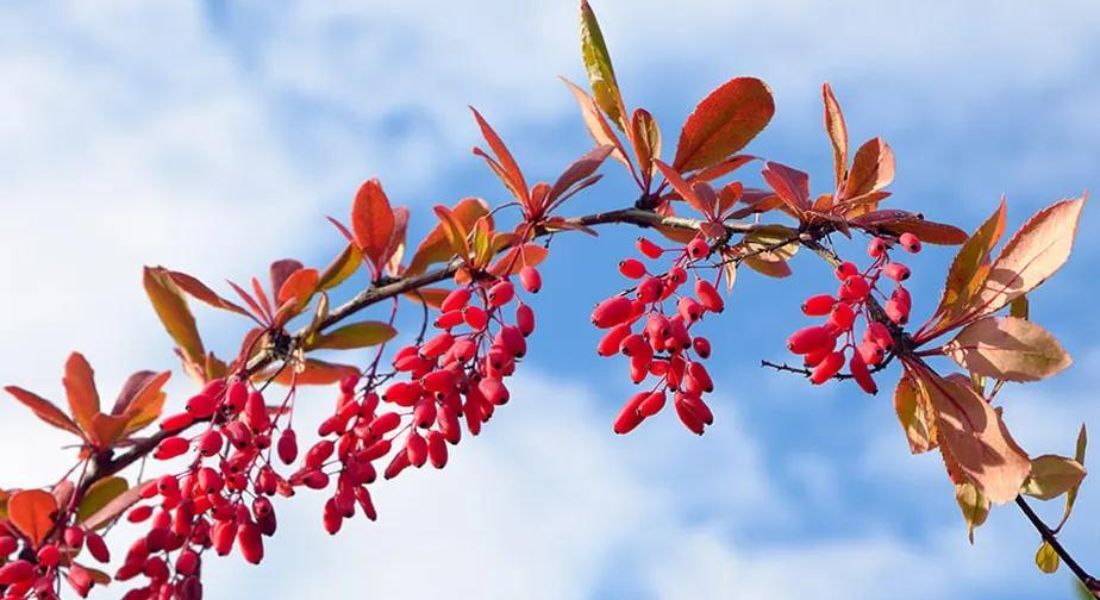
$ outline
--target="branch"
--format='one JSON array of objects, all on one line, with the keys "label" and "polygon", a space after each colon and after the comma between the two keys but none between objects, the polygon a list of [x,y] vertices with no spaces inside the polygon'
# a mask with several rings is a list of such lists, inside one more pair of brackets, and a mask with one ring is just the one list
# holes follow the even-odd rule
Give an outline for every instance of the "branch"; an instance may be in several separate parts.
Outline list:
[{"label": "branch", "polygon": [[1027,502],[1023,496],[1017,496],[1015,502],[1033,526],[1039,533],[1043,540],[1047,543],[1074,574],[1085,588],[1095,597],[1100,598],[1100,581],[1088,573],[1059,542],[1056,535],[1038,516]]}]

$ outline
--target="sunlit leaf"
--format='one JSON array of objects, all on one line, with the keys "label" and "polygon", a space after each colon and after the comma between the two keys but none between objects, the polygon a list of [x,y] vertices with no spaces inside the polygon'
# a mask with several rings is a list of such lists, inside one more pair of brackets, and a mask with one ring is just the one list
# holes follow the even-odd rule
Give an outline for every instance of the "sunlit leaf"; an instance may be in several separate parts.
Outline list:
[{"label": "sunlit leaf", "polygon": [[625,148],[622,142],[611,128],[593,98],[581,88],[566,79],[562,79],[574,96],[579,106],[587,130],[598,146],[612,145],[615,149],[611,154],[612,158],[619,161],[633,173],[633,167],[627,158]]},{"label": "sunlit leaf", "polygon": [[730,80],[712,92],[698,104],[686,121],[681,132],[673,165],[674,169],[681,173],[711,166],[743,148],[766,126],[774,113],[774,102],[768,86],[756,78],[742,77]]},{"label": "sunlit leaf", "polygon": [[[94,530],[108,525],[141,499],[142,491],[146,485],[153,485],[153,481],[142,485],[137,485],[113,496],[107,503],[84,519],[82,524],[86,530]],[[118,484],[116,483],[111,485],[116,489]]]},{"label": "sunlit leaf", "polygon": [[633,146],[640,170],[643,174],[652,175],[653,171],[653,159],[660,159],[661,149],[661,131],[654,117],[647,110],[639,108],[634,111],[631,122]]},{"label": "sunlit leaf", "polygon": [[390,244],[395,225],[395,217],[389,201],[378,179],[370,179],[362,184],[355,197],[351,215],[352,232],[357,246],[373,267],[376,275],[380,274],[387,259],[386,253]]},{"label": "sunlit leaf", "polygon": [[348,244],[344,249],[325,269],[321,274],[317,285],[319,291],[329,290],[341,284],[354,274],[362,263],[362,256],[356,245]]},{"label": "sunlit leaf", "polygon": [[215,307],[246,316],[250,316],[248,312],[238,305],[220,296],[199,280],[185,273],[157,268],[158,270],[168,277],[180,289],[200,301]]},{"label": "sunlit leaf", "polygon": [[205,353],[194,319],[178,287],[159,269],[145,267],[143,277],[144,287],[163,325],[189,361],[201,364]]},{"label": "sunlit leaf", "polygon": [[614,72],[610,55],[607,49],[602,32],[596,18],[587,0],[581,0],[581,33],[582,55],[589,81],[596,103],[621,130],[626,131],[626,113],[620,90]]},{"label": "sunlit leaf", "polygon": [[895,172],[895,162],[892,150],[882,138],[877,137],[863,144],[856,152],[844,188],[844,198],[852,198],[880,190],[888,186],[893,180]]},{"label": "sunlit leaf", "polygon": [[896,387],[894,397],[894,406],[900,423],[906,435],[911,452],[917,454],[929,451],[937,446],[935,420],[931,405],[921,386],[917,384],[911,372],[906,368]]},{"label": "sunlit leaf", "polygon": [[1035,556],[1035,561],[1036,565],[1043,573],[1052,574],[1056,572],[1060,565],[1060,558],[1052,546],[1048,542],[1044,541],[1040,546]]},{"label": "sunlit leaf", "polygon": [[[414,254],[406,273],[412,275],[423,273],[429,265],[447,260],[454,256],[454,251],[442,223],[435,227],[421,243]],[[464,230],[472,229],[478,219],[489,214],[489,206],[485,201],[477,198],[467,198],[462,200],[452,208],[450,212],[457,221],[462,224]]]},{"label": "sunlit leaf", "polygon": [[973,544],[975,530],[985,522],[991,509],[991,504],[988,499],[984,497],[974,484],[967,482],[955,485],[956,499],[965,521],[967,525],[969,541]]},{"label": "sunlit leaf", "polygon": [[848,151],[848,135],[845,121],[839,105],[829,84],[825,83],[823,87],[824,116],[825,128],[829,136],[833,151],[835,178],[838,191],[844,182],[847,173]]},{"label": "sunlit leaf", "polygon": [[43,421],[53,426],[82,437],[82,432],[75,422],[71,419],[55,405],[49,401],[27,390],[14,386],[8,386],[3,388],[18,401],[27,407]]},{"label": "sunlit leaf", "polygon": [[79,353],[73,352],[66,362],[63,382],[70,411],[78,425],[86,432],[92,432],[92,420],[100,411],[100,402],[94,379],[94,372],[84,356]]},{"label": "sunlit leaf", "polygon": [[331,363],[317,359],[308,358],[300,366],[295,374],[295,367],[288,367],[279,371],[277,375],[271,372],[265,372],[257,375],[253,378],[261,382],[271,378],[275,383],[288,386],[293,382],[299,385],[329,385],[337,383],[350,376],[359,374],[359,368],[349,365]]},{"label": "sunlit leaf", "polygon": [[1042,500],[1050,500],[1070,491],[1080,485],[1086,473],[1083,465],[1076,460],[1060,456],[1047,454],[1031,459],[1031,473],[1020,492]]},{"label": "sunlit leaf", "polygon": [[1071,365],[1072,360],[1055,337],[1039,325],[1014,317],[987,317],[974,322],[962,329],[956,337],[943,346],[945,354],[973,373],[1004,381],[1035,381],[1054,375]]}]

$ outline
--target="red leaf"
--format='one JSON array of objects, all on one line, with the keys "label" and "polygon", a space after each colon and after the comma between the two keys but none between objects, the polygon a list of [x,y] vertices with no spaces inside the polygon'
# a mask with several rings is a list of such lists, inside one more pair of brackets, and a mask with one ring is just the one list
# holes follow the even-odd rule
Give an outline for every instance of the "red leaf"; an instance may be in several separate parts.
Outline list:
[{"label": "red leaf", "polygon": [[848,146],[848,136],[845,122],[839,105],[829,84],[825,83],[823,87],[824,115],[825,125],[833,150],[834,167],[837,189],[839,190],[844,181],[847,174]]},{"label": "red leaf", "polygon": [[[330,385],[339,382],[347,377],[359,374],[359,369],[355,366],[340,364],[330,363],[316,359],[306,359],[300,372],[295,376],[294,369],[290,368],[283,369],[279,374],[274,377],[273,381],[282,385],[289,385],[294,382],[298,385]],[[255,377],[259,380],[267,380],[271,374],[261,373]]]},{"label": "red leaf", "polygon": [[803,212],[810,209],[809,194],[809,179],[806,173],[775,162],[768,162],[762,173],[765,180],[769,185],[800,219]]},{"label": "red leaf", "polygon": [[769,88],[759,79],[743,77],[730,80],[712,92],[700,102],[684,124],[680,137],[673,166],[679,172],[684,173],[713,165],[744,147],[766,126],[774,113],[774,104]]},{"label": "red leaf", "polygon": [[317,270],[312,268],[301,268],[287,277],[278,292],[277,301],[280,306],[292,300],[299,306],[306,304],[316,290],[319,282],[319,274]]},{"label": "red leaf", "polygon": [[380,275],[387,260],[386,252],[389,247],[395,224],[394,213],[378,179],[369,179],[359,188],[354,201],[351,218],[352,229],[355,241],[364,256],[367,257],[374,269],[375,276]]},{"label": "red leaf", "polygon": [[893,180],[895,172],[895,162],[892,150],[882,138],[877,137],[863,144],[857,151],[844,187],[843,199],[853,198],[879,190],[889,185]]},{"label": "red leaf", "polygon": [[234,303],[223,298],[197,279],[185,273],[160,269],[158,270],[167,275],[178,288],[200,301],[215,307],[234,312],[246,316],[252,317],[246,310]]},{"label": "red leaf", "polygon": [[681,198],[697,211],[706,216],[711,216],[704,203],[697,195],[692,185],[682,178],[674,168],[659,160],[654,160],[654,165],[662,174],[668,182]]},{"label": "red leaf", "polygon": [[304,266],[301,262],[293,259],[284,259],[273,262],[269,267],[269,271],[271,282],[271,290],[276,293],[277,300],[277,304],[282,304],[283,300],[279,297],[279,293],[287,279],[293,274],[303,268]]},{"label": "red leaf", "polygon": [[83,355],[73,352],[66,363],[63,381],[71,414],[78,425],[86,432],[91,433],[93,430],[92,426],[94,417],[100,413],[100,403],[94,380],[94,373],[91,367]]},{"label": "red leaf", "polygon": [[[526,206],[530,204],[527,184],[518,165],[503,141],[475,108],[470,107],[485,139],[491,150],[496,156],[501,170],[494,169],[507,187],[511,190],[516,199]],[[487,160],[493,166],[490,158],[481,153]]]},{"label": "red leaf", "polygon": [[79,436],[83,437],[81,430],[73,421],[54,404],[31,392],[15,386],[8,386],[3,388],[18,401],[29,408],[33,413],[46,423]]},{"label": "red leaf", "polygon": [[53,526],[53,519],[58,507],[54,495],[42,490],[25,490],[13,494],[8,502],[8,516],[12,524],[24,535],[31,540],[33,547],[40,545]]},{"label": "red leaf", "polygon": [[613,149],[611,146],[601,146],[590,151],[573,162],[561,175],[550,190],[546,200],[547,205],[552,203],[575,185],[591,175],[597,170]]},{"label": "red leaf", "polygon": [[[419,245],[406,272],[409,276],[421,273],[430,265],[448,260],[454,253],[442,223],[439,223]],[[460,224],[467,230],[471,229],[478,219],[489,214],[489,208],[485,201],[477,198],[467,198],[462,200],[451,209],[451,213]]]},{"label": "red leaf", "polygon": [[582,89],[564,78],[562,80],[573,94],[579,105],[587,130],[598,146],[610,145],[614,147],[611,156],[623,164],[634,176],[634,168],[627,158],[625,148],[622,142],[614,132],[597,106],[594,99]]},{"label": "red leaf", "polygon": [[524,266],[537,266],[547,257],[548,251],[545,247],[534,244],[525,244],[521,247],[512,248],[500,258],[489,270],[492,275],[505,276],[517,273]]}]

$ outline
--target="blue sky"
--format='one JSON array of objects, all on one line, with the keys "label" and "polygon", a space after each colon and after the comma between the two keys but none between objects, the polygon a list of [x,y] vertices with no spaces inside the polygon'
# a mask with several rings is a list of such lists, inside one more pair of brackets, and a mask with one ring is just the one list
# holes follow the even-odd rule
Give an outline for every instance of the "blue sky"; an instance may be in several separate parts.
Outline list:
[{"label": "blue sky", "polygon": [[[453,1],[422,2],[40,3],[0,7],[0,254],[0,310],[0,380],[58,396],[60,367],[70,349],[86,352],[108,397],[132,369],[176,366],[139,284],[140,265],[160,263],[191,272],[212,283],[264,272],[268,261],[290,255],[321,266],[340,246],[324,215],[344,216],[360,181],[380,176],[392,200],[412,206],[414,239],[430,227],[430,205],[472,195],[502,202],[505,192],[468,151],[478,141],[466,105],[477,105],[505,137],[531,177],[548,178],[591,145],[558,74],[581,80],[574,2]],[[280,534],[260,569],[230,559],[209,564],[209,598],[343,596],[356,589],[379,597],[686,598],[793,598],[1070,597],[1067,575],[1041,576],[1031,563],[1037,539],[1014,508],[996,509],[971,548],[937,457],[909,457],[886,394],[871,399],[845,385],[818,389],[757,367],[760,358],[781,358],[802,297],[831,285],[821,266],[808,256],[795,260],[796,279],[775,282],[744,273],[721,319],[705,324],[715,345],[717,423],[702,439],[686,434],[668,413],[624,439],[610,434],[610,419],[629,392],[624,364],[596,359],[588,309],[616,289],[615,265],[637,232],[623,229],[591,239],[559,239],[545,271],[545,292],[534,301],[541,325],[511,404],[482,437],[463,445],[444,473],[419,472],[378,488],[379,523],[352,523],[333,541],[320,530],[320,497],[302,494],[280,512]],[[732,75],[757,75],[771,84],[778,108],[771,126],[750,146],[751,152],[805,168],[816,182],[830,178],[829,151],[821,126],[820,84],[830,80],[844,108],[853,142],[883,134],[899,157],[893,203],[973,229],[1006,193],[1013,226],[1047,202],[1100,187],[1100,9],[1088,2],[759,2],[608,0],[595,3],[629,104],[652,110],[670,141],[696,100]],[[1033,314],[1074,353],[1076,367],[1051,381],[1004,392],[1007,422],[1029,453],[1070,453],[1079,422],[1100,426],[1094,395],[1100,351],[1094,305],[1100,224],[1087,207],[1074,259],[1033,301]],[[65,439],[33,428],[19,407],[0,402],[0,446],[20,457],[0,464],[3,485],[36,485],[68,466],[56,449]],[[1088,481],[1064,540],[1085,562],[1100,567],[1100,492]],[[928,312],[952,252],[933,248],[912,262],[917,313]],[[623,206],[632,196],[627,176],[608,164],[606,181],[568,206],[577,213]],[[238,323],[200,310],[210,345],[234,349]],[[320,416],[331,402],[322,394],[311,408]],[[173,389],[179,399],[189,387],[177,376]]]}]

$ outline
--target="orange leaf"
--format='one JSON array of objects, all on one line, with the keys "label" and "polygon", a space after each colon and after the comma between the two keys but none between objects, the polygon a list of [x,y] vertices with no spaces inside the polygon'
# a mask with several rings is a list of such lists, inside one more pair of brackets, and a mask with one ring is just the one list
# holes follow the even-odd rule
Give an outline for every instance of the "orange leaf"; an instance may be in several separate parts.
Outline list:
[{"label": "orange leaf", "polygon": [[[354,366],[342,364],[331,363],[317,359],[310,358],[305,360],[295,379],[293,367],[284,369],[272,380],[276,383],[283,385],[290,385],[293,381],[298,385],[330,385],[339,382],[347,377],[359,374],[359,369]],[[271,375],[267,373],[261,373],[255,377],[260,380],[267,380]]]},{"label": "orange leaf", "polygon": [[685,122],[680,137],[673,166],[678,172],[683,173],[713,165],[744,147],[767,125],[774,113],[774,103],[768,86],[758,79],[743,77],[732,79],[712,92],[700,102]]},{"label": "orange leaf", "polygon": [[15,386],[8,386],[3,388],[18,401],[27,407],[44,422],[58,428],[82,437],[84,436],[76,423],[51,402],[31,392]]},{"label": "orange leaf", "polygon": [[895,410],[907,438],[911,452],[915,454],[926,452],[937,446],[935,422],[935,416],[932,410],[927,396],[914,378],[910,370],[905,369],[896,387],[894,397]]},{"label": "orange leaf", "polygon": [[370,179],[362,184],[356,195],[352,210],[351,223],[355,241],[358,247],[374,268],[376,276],[381,274],[383,266],[388,258],[385,254],[389,247],[395,224],[395,217],[387,198],[378,179]]},{"label": "orange leaf", "polygon": [[589,133],[598,146],[610,145],[614,147],[611,156],[623,164],[633,174],[634,168],[627,157],[624,145],[611,128],[597,106],[595,100],[583,90],[568,80],[562,79],[573,94],[580,108],[583,120]]},{"label": "orange leaf", "polygon": [[592,175],[600,166],[612,150],[612,146],[601,146],[586,153],[567,167],[546,195],[545,204],[551,204],[576,185]]},{"label": "orange leaf", "polygon": [[350,244],[323,270],[318,283],[318,289],[323,291],[333,288],[345,281],[355,273],[361,263],[361,253],[354,244]]},{"label": "orange leaf", "polygon": [[[654,166],[659,170],[676,193],[689,205],[697,211],[706,216],[710,216],[710,212],[706,208],[703,201],[698,197],[695,190],[691,184],[681,177],[681,176],[674,168],[659,160],[654,160]],[[713,205],[709,208],[713,209]]]},{"label": "orange leaf", "polygon": [[[133,396],[132,400],[126,404],[124,411],[120,413],[126,417],[126,424],[124,432],[128,434],[135,432],[150,424],[160,416],[167,395],[161,390],[171,375],[169,371],[165,371],[148,378]],[[120,405],[116,404],[116,409]]]},{"label": "orange leaf", "polygon": [[387,265],[391,273],[395,275],[400,274],[400,264],[403,260],[406,246],[407,230],[410,213],[409,209],[405,207],[399,207],[394,210],[395,222],[394,230],[390,240],[390,244],[386,251],[387,261]]},{"label": "orange leaf", "polygon": [[164,327],[190,362],[198,364],[202,363],[205,353],[194,319],[178,287],[161,269],[145,267],[143,277],[144,287]]},{"label": "orange leaf", "polygon": [[1039,286],[1052,275],[1068,260],[1074,242],[1081,211],[1087,198],[1087,193],[1082,198],[1061,201],[1041,211],[1028,220],[1007,243],[992,267],[986,280],[972,303],[976,315],[990,314]]},{"label": "orange leaf", "polygon": [[221,297],[199,280],[185,273],[162,269],[158,269],[175,283],[178,288],[199,300],[212,306],[240,314],[246,316],[250,316],[248,312],[238,305]]},{"label": "orange leaf", "polygon": [[54,495],[42,490],[26,490],[14,493],[8,501],[8,512],[11,523],[37,547],[53,527],[53,520],[58,507]]},{"label": "orange leaf", "polygon": [[100,413],[93,416],[91,424],[90,435],[92,443],[96,448],[103,449],[112,447],[122,436],[130,418],[126,415],[113,416]]},{"label": "orange leaf", "polygon": [[299,307],[306,304],[312,296],[316,289],[319,282],[319,274],[317,270],[312,268],[302,268],[288,276],[278,292],[277,299],[279,306],[293,299]]},{"label": "orange leaf", "polygon": [[444,299],[449,295],[452,290],[444,288],[421,288],[413,292],[405,293],[407,298],[426,304],[431,307],[439,309]]},{"label": "orange leaf", "polygon": [[494,166],[494,162],[482,152],[474,152],[486,158],[497,174],[519,202],[525,206],[530,206],[530,199],[526,182],[520,169],[507,147],[498,135],[475,108],[470,107],[482,133],[491,150],[496,156],[499,163]]},{"label": "orange leaf", "polygon": [[[429,265],[450,259],[454,254],[453,250],[442,223],[435,227],[421,243],[414,254],[406,273],[412,275],[423,273]],[[472,228],[478,219],[489,214],[489,205],[479,198],[467,198],[462,200],[451,209],[451,213],[458,222],[462,224],[464,229],[468,230]]]},{"label": "orange leaf", "polygon": [[1030,473],[1031,465],[1029,458],[1010,435],[997,411],[969,385],[952,379],[945,379],[922,365],[906,364],[926,394],[935,413],[939,441],[963,475],[977,487],[990,501],[1000,504],[1013,500]]},{"label": "orange leaf", "polygon": [[[1006,217],[1006,204],[1003,197],[999,208],[970,236],[959,250],[950,267],[937,311],[929,323],[938,319],[937,324],[946,324],[949,319],[967,306],[975,293],[983,285],[991,264],[990,254],[1003,233]],[[937,326],[928,332],[932,338],[940,331]]]},{"label": "orange leaf", "polygon": [[439,219],[445,236],[450,246],[453,255],[460,257],[464,260],[469,257],[470,251],[467,239],[469,228],[464,225],[448,208],[442,205],[436,205],[433,210]]},{"label": "orange leaf", "polygon": [[810,209],[809,194],[809,179],[806,173],[775,162],[768,162],[762,174],[768,184],[800,220],[803,212]]},{"label": "orange leaf", "polygon": [[[489,272],[497,276],[505,276],[517,273],[525,265],[535,267],[548,256],[548,251],[545,247],[534,244],[525,244],[521,247],[513,248],[501,257],[490,267]],[[522,256],[518,255],[522,250]]]},{"label": "orange leaf", "polygon": [[657,123],[651,114],[644,109],[639,108],[634,111],[632,119],[632,140],[633,146],[640,170],[647,179],[653,174],[653,159],[660,158],[661,148],[661,132]]},{"label": "orange leaf", "polygon": [[100,413],[100,400],[95,386],[93,370],[83,355],[75,352],[70,355],[66,363],[63,381],[71,414],[78,425],[89,434],[93,431],[92,426],[93,418]]},{"label": "orange leaf", "polygon": [[895,172],[895,161],[892,151],[886,142],[879,136],[863,144],[857,151],[845,184],[843,198],[848,199],[877,191],[889,185],[893,180]]},{"label": "orange leaf", "polygon": [[834,167],[837,189],[839,190],[844,182],[847,174],[848,146],[848,136],[845,121],[839,105],[829,84],[825,83],[823,87],[824,117],[826,130],[829,136],[833,151]]}]

